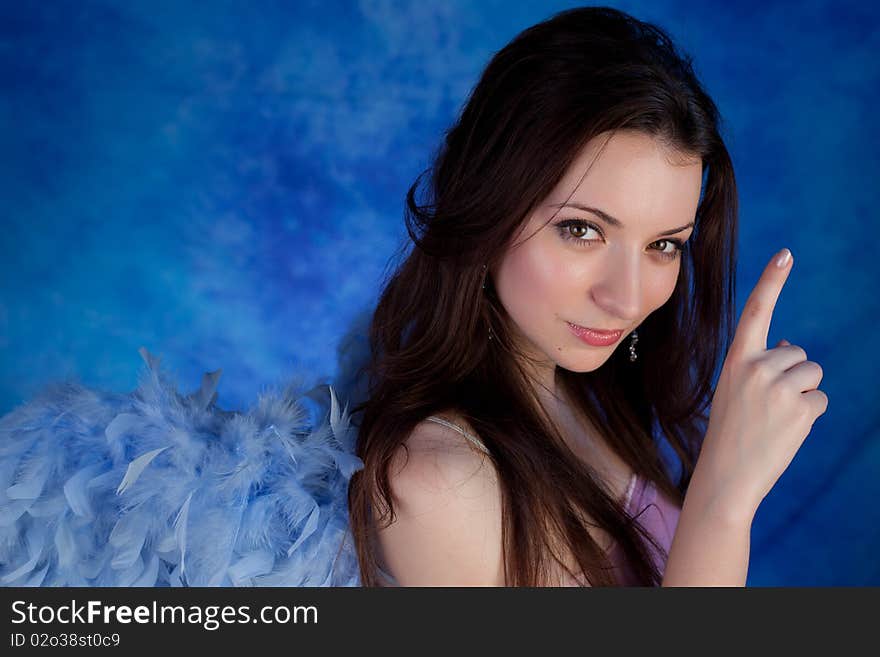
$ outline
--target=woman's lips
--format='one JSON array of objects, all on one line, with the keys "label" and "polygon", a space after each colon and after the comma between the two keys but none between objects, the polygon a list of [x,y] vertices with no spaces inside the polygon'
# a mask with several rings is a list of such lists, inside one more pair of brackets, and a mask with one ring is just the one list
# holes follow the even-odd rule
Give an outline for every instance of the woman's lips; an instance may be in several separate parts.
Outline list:
[{"label": "woman's lips", "polygon": [[623,332],[622,330],[610,331],[604,331],[583,327],[566,321],[573,334],[588,344],[595,346],[607,346],[613,344],[618,341]]}]

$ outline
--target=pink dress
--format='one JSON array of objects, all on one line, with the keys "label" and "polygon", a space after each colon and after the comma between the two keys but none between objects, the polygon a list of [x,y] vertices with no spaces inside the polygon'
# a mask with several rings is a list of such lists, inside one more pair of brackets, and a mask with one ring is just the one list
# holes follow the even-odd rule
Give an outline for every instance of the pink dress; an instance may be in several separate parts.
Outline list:
[{"label": "pink dress", "polygon": [[[649,548],[661,574],[665,571],[665,564],[681,511],[680,507],[658,490],[653,483],[633,474],[624,497],[624,507],[636,520],[659,544],[666,554],[658,552],[649,544]],[[622,571],[622,581],[624,585],[635,585],[636,579],[619,546],[615,544],[611,550],[610,557],[613,564]],[[482,451],[489,453],[484,444],[476,437],[457,424],[436,416],[429,416],[427,419],[451,428],[461,434]],[[388,573],[380,568],[379,573],[384,581],[383,586],[397,586],[395,579]],[[569,585],[578,587],[579,582],[573,581]]]},{"label": "pink dress", "polygon": [[[665,570],[666,559],[671,545],[681,512],[681,508],[657,489],[654,483],[633,474],[625,507],[630,514],[635,517],[637,521],[659,544],[666,554],[658,552],[652,545],[648,545],[661,576]],[[636,579],[619,546],[615,544],[612,548],[610,556],[612,561],[622,572],[623,585],[636,585]]]}]

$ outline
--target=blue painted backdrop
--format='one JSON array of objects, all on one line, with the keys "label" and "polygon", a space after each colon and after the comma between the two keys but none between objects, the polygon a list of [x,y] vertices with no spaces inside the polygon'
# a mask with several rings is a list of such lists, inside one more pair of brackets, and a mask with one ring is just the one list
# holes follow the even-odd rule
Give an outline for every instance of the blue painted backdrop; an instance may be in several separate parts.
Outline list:
[{"label": "blue painted backdrop", "polygon": [[[504,1],[187,3],[176,1],[3,3],[0,9],[0,208],[0,415],[27,399],[48,381],[70,377],[108,390],[133,390],[141,366],[140,345],[159,355],[186,392],[198,386],[202,372],[223,368],[218,403],[225,408],[247,408],[262,390],[299,371],[325,382],[337,375],[336,347],[355,315],[373,306],[388,258],[405,237],[402,219],[404,191],[420,171],[491,55],[520,30],[573,3]],[[856,2],[732,3],[664,1],[608,3],[665,27],[695,57],[696,67],[722,112],[741,191],[738,311],[771,253],[790,246],[796,262],[777,307],[769,341],[787,337],[823,365],[830,406],[755,518],[749,585],[880,585],[880,426],[876,392],[878,297],[877,218],[880,132],[872,114],[880,101],[880,8]]]}]

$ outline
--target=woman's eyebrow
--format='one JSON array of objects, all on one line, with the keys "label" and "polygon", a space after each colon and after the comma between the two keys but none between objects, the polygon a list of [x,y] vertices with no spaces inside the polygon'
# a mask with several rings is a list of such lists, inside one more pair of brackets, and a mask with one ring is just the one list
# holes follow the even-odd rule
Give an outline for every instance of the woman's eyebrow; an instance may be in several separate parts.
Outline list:
[{"label": "woman's eyebrow", "polygon": [[[560,203],[558,204],[550,204],[550,207],[560,208],[565,207],[570,207],[594,214],[596,216],[612,226],[619,228],[623,228],[622,222],[600,209],[587,206],[577,203]],[[693,221],[683,226],[663,231],[657,234],[657,236],[665,236],[675,234],[695,225]]]}]

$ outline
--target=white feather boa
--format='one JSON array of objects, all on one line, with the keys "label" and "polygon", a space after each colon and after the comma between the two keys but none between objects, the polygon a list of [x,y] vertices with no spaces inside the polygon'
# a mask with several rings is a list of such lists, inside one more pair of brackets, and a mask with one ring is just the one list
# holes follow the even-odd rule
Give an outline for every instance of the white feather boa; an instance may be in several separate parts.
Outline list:
[{"label": "white feather boa", "polygon": [[[75,383],[55,383],[0,419],[0,585],[18,586],[359,586],[357,562],[348,526],[347,491],[350,477],[364,465],[353,453],[356,433],[331,384],[302,392],[296,383],[261,396],[254,407],[243,413],[224,411],[214,406],[220,371],[205,374],[200,389],[182,396],[159,369],[158,360],[143,348],[139,351],[145,362],[136,391],[126,394],[103,393]],[[318,427],[312,425],[304,398],[314,399],[329,390],[329,407]]]}]

